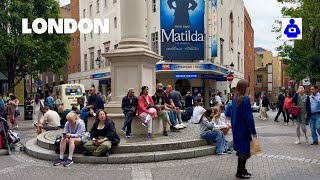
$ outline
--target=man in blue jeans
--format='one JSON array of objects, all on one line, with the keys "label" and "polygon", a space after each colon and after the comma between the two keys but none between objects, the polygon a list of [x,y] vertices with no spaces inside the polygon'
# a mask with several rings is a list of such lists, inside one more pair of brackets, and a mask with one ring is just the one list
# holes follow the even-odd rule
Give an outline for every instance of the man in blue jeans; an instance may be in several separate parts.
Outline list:
[{"label": "man in blue jeans", "polygon": [[[95,116],[95,113],[100,109],[104,109],[104,104],[102,99],[100,95],[96,94],[96,92],[95,87],[91,87],[89,91],[88,105],[83,108],[80,113],[80,117],[85,123],[85,127],[87,132],[87,127],[88,117],[91,116]],[[93,113],[92,111],[93,109]]]},{"label": "man in blue jeans", "polygon": [[125,95],[122,100],[122,108],[125,115],[125,120],[123,128],[120,130],[126,134],[126,138],[130,138],[131,136],[131,129],[132,119],[136,114],[138,102],[138,98],[134,95],[134,90],[135,89],[132,88],[128,89],[128,93],[126,97]]},{"label": "man in blue jeans", "polygon": [[[313,140],[313,143],[310,145],[319,145],[318,136],[319,133],[320,136],[320,94],[318,91],[318,87],[316,86],[311,86],[310,90],[312,94],[313,95],[310,95],[311,113],[309,120],[311,132]],[[317,135],[317,131],[318,133]]]}]

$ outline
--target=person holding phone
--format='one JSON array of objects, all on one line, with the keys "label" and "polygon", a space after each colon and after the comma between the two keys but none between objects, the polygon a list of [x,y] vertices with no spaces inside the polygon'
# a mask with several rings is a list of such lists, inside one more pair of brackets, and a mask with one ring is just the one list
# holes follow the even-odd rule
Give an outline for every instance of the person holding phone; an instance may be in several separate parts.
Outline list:
[{"label": "person holding phone", "polygon": [[[60,155],[57,161],[54,162],[54,166],[59,166],[57,165],[63,164],[66,168],[74,163],[72,159],[76,144],[77,145],[81,145],[81,139],[83,135],[85,132],[85,125],[83,121],[84,120],[79,119],[75,112],[71,111],[71,112],[67,114],[66,119],[67,117],[67,122],[65,126],[64,130],[62,134],[62,138],[60,144]],[[64,154],[68,143],[69,147],[69,154],[67,160],[64,160]]]},{"label": "person holding phone", "polygon": [[84,147],[85,147],[87,151],[86,150],[85,155],[89,155],[94,154],[92,155],[96,156],[108,155],[108,150],[110,150],[112,146],[116,146],[120,143],[120,139],[117,134],[116,131],[114,122],[110,119],[108,119],[107,114],[105,111],[101,109],[97,111],[96,121],[93,125],[93,126],[91,130],[91,135],[92,141],[87,142]]},{"label": "person holding phone", "polygon": [[163,124],[163,134],[164,136],[168,136],[168,134],[166,130],[167,128],[167,122],[170,126],[172,125],[170,121],[168,113],[165,110],[165,103],[164,90],[162,88],[158,88],[156,93],[152,96],[152,98],[157,109],[157,113],[162,120]]}]

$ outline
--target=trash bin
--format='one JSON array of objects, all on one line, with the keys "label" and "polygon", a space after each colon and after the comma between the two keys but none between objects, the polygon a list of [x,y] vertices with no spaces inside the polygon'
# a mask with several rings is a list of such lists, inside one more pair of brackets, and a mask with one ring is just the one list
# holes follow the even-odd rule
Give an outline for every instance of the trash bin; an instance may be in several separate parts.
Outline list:
[{"label": "trash bin", "polygon": [[33,106],[31,105],[26,105],[25,108],[25,120],[32,120],[33,118]]}]

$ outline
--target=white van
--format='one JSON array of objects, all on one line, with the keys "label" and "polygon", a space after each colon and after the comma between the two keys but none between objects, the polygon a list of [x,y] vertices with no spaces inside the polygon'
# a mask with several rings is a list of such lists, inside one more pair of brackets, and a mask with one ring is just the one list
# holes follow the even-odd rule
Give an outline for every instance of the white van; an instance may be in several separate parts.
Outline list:
[{"label": "white van", "polygon": [[[66,109],[70,109],[74,106],[78,107],[78,109],[80,109],[80,105],[79,105],[77,100],[83,96],[83,93],[85,93],[85,89],[83,84],[62,84],[64,85],[59,85],[54,87],[53,90],[53,96],[54,98],[57,94],[59,96]],[[86,100],[85,101],[86,103]]]}]

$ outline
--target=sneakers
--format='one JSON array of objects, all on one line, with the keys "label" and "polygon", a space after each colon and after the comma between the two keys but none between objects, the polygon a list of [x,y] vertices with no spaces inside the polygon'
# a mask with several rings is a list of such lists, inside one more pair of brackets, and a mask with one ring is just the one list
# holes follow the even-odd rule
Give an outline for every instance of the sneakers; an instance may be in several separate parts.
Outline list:
[{"label": "sneakers", "polygon": [[285,126],[288,126],[288,123],[285,123]]},{"label": "sneakers", "polygon": [[274,122],[279,122],[279,120],[275,119]]},{"label": "sneakers", "polygon": [[67,159],[64,164],[64,167],[67,167],[73,164],[74,163],[73,160]]},{"label": "sneakers", "polygon": [[125,130],[123,129],[121,129],[121,132],[125,134],[126,134]]},{"label": "sneakers", "polygon": [[297,145],[301,143],[300,140],[298,140],[294,143]]},{"label": "sneakers", "polygon": [[55,161],[53,165],[56,166],[61,165],[59,164],[64,164],[64,160],[59,158],[59,159]]},{"label": "sneakers", "polygon": [[148,127],[148,122],[146,121],[147,122],[143,122],[142,125],[146,127]]},{"label": "sneakers", "polygon": [[183,128],[187,128],[187,126],[185,124],[181,123],[181,125]]},{"label": "sneakers", "polygon": [[178,125],[174,126],[176,129],[183,129],[183,126],[180,124],[176,124]]},{"label": "sneakers", "polygon": [[219,152],[221,153],[217,153],[217,155],[228,155],[228,153],[226,152]]},{"label": "sneakers", "polygon": [[171,132],[180,132],[180,130],[175,127],[171,126],[173,127],[170,127]]},{"label": "sneakers", "polygon": [[126,138],[131,138],[131,135],[126,135]]},{"label": "sneakers", "polygon": [[319,143],[318,142],[314,142],[309,145],[319,145]]}]

